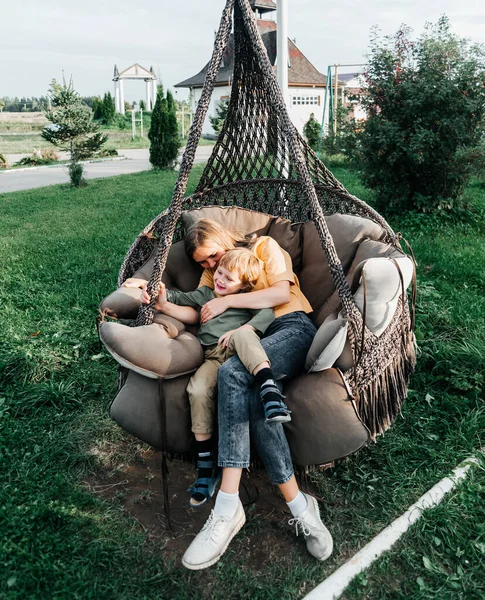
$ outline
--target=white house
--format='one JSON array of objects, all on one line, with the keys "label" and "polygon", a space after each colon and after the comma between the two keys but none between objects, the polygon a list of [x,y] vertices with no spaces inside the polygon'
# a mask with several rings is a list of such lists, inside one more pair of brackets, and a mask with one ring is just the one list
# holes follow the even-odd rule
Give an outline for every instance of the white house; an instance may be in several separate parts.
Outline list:
[{"label": "white house", "polygon": [[[301,133],[312,112],[319,123],[322,121],[326,79],[303,54],[292,40],[288,39],[289,58],[288,73],[289,88],[288,92],[290,104],[289,109],[291,119]],[[273,68],[276,74],[277,46],[277,24],[273,19],[277,4],[272,0],[250,0],[251,6],[257,17],[257,24]],[[231,34],[216,81],[214,90],[209,108],[208,115],[215,116],[218,103],[222,100],[230,100],[231,88],[234,62],[234,40]],[[194,111],[200,98],[208,66],[207,64],[199,73],[179,83],[174,87],[187,88],[191,89],[192,107]],[[207,116],[203,128],[203,134],[213,134],[214,132]]]}]

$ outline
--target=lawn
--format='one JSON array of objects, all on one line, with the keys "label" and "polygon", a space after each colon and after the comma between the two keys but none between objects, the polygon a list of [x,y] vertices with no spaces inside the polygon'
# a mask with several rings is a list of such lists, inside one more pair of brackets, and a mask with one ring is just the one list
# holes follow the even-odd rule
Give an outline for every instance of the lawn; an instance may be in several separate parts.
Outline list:
[{"label": "lawn", "polygon": [[[166,533],[152,483],[153,452],[120,430],[108,417],[107,406],[116,393],[115,362],[99,347],[95,326],[98,302],[113,289],[122,258],[138,232],[157,214],[167,206],[175,180],[175,174],[150,172],[91,181],[88,187],[76,190],[61,186],[1,195],[0,254],[0,296],[4,319],[0,334],[0,526],[2,531],[0,597],[9,600],[65,598],[96,599],[286,599],[302,597],[465,458],[477,452],[485,437],[484,375],[485,319],[483,217],[485,213],[485,189],[476,181],[467,190],[470,214],[466,219],[411,215],[391,222],[413,246],[419,266],[417,332],[421,353],[402,416],[383,437],[334,469],[311,475],[313,488],[324,500],[321,512],[335,538],[335,555],[322,565],[309,558],[300,539],[296,541],[277,510],[269,514],[257,502],[248,509],[248,522],[220,563],[204,573],[190,573],[179,565],[185,542]],[[485,586],[485,480],[483,464],[437,508],[426,514],[393,551],[350,585],[345,599],[483,599]],[[372,195],[346,167],[336,164],[332,170],[354,194],[372,202]],[[145,482],[131,506],[127,505],[123,484],[136,475]],[[179,518],[185,524],[192,519],[190,511],[182,509]],[[202,171],[195,169],[189,186],[192,190]],[[172,476],[183,470],[176,462],[171,466]]]}]

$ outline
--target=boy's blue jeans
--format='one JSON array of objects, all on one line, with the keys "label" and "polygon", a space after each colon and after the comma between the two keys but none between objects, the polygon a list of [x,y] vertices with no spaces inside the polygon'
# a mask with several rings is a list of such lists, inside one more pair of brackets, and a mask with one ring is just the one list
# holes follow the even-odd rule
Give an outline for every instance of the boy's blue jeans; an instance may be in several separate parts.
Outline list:
[{"label": "boy's blue jeans", "polygon": [[[250,435],[273,483],[278,484],[286,483],[293,476],[293,467],[289,447],[281,424],[276,423],[270,424],[265,423],[263,405],[254,377],[246,369],[236,355],[227,361],[219,368],[218,377],[219,462],[220,467],[247,468],[250,463]],[[306,356],[316,332],[316,328],[304,312],[294,312],[277,318],[268,329],[261,343],[268,356],[276,380],[294,377],[303,371]]]}]

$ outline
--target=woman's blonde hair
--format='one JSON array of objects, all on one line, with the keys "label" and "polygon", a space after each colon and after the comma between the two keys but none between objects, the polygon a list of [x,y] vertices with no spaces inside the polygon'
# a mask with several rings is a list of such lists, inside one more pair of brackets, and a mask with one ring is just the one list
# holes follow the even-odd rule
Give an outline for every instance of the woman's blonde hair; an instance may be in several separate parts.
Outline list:
[{"label": "woman's blonde hair", "polygon": [[247,245],[252,241],[251,237],[246,236],[239,232],[229,230],[215,221],[208,219],[201,219],[189,228],[184,239],[185,243],[185,249],[188,256],[193,257],[194,252],[200,247],[204,247],[209,243],[215,243],[226,251],[231,250],[240,245]]},{"label": "woman's blonde hair", "polygon": [[243,285],[244,291],[251,291],[254,287],[261,273],[261,262],[251,251],[245,248],[236,248],[225,253],[220,260],[218,266],[222,267],[230,272],[236,272]]}]

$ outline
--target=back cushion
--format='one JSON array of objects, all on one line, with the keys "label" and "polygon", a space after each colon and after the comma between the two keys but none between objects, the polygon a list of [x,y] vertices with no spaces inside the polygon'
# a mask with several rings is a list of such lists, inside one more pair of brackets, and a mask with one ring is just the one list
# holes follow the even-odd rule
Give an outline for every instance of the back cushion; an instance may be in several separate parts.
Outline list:
[{"label": "back cushion", "polygon": [[184,212],[181,219],[187,229],[201,219],[211,219],[222,225],[231,231],[239,232],[244,234],[255,233],[259,236],[270,236],[278,242],[282,248],[288,252],[292,259],[294,271],[297,275],[301,267],[302,249],[302,223],[293,224],[286,219],[238,207],[207,206],[202,208]]},{"label": "back cushion", "polygon": [[[302,268],[299,277],[302,290],[312,306],[315,315],[317,315],[325,302],[335,290],[335,285],[332,278],[326,256],[321,246],[320,238],[313,222],[308,221],[303,226]],[[381,239],[385,232],[379,225],[368,219],[349,215],[335,214],[325,217],[326,222],[344,271],[345,273],[350,266],[361,240],[366,237],[376,240]]]},{"label": "back cushion", "polygon": [[[353,277],[356,269],[362,262],[375,257],[390,257],[399,258],[405,255],[392,245],[383,242],[372,240],[368,238],[364,238],[360,243],[351,264],[346,273],[346,278],[350,287],[352,285]],[[339,311],[341,307],[340,299],[336,289],[325,302],[319,311],[314,312],[313,322],[318,326],[331,314],[335,311]]]},{"label": "back cushion", "polygon": [[182,221],[187,230],[198,221],[202,219],[210,219],[222,225],[231,231],[241,232],[245,234],[257,232],[261,235],[265,235],[270,221],[275,217],[262,213],[237,207],[206,206],[198,209],[195,209],[182,213]]},{"label": "back cushion", "polygon": [[[185,292],[196,289],[198,285],[203,269],[194,261],[187,256],[183,240],[173,244],[170,248],[165,270],[163,275],[162,280],[169,288],[175,288]],[[147,262],[132,276],[134,277],[149,280],[153,271],[154,263],[158,248],[157,244]]]}]

